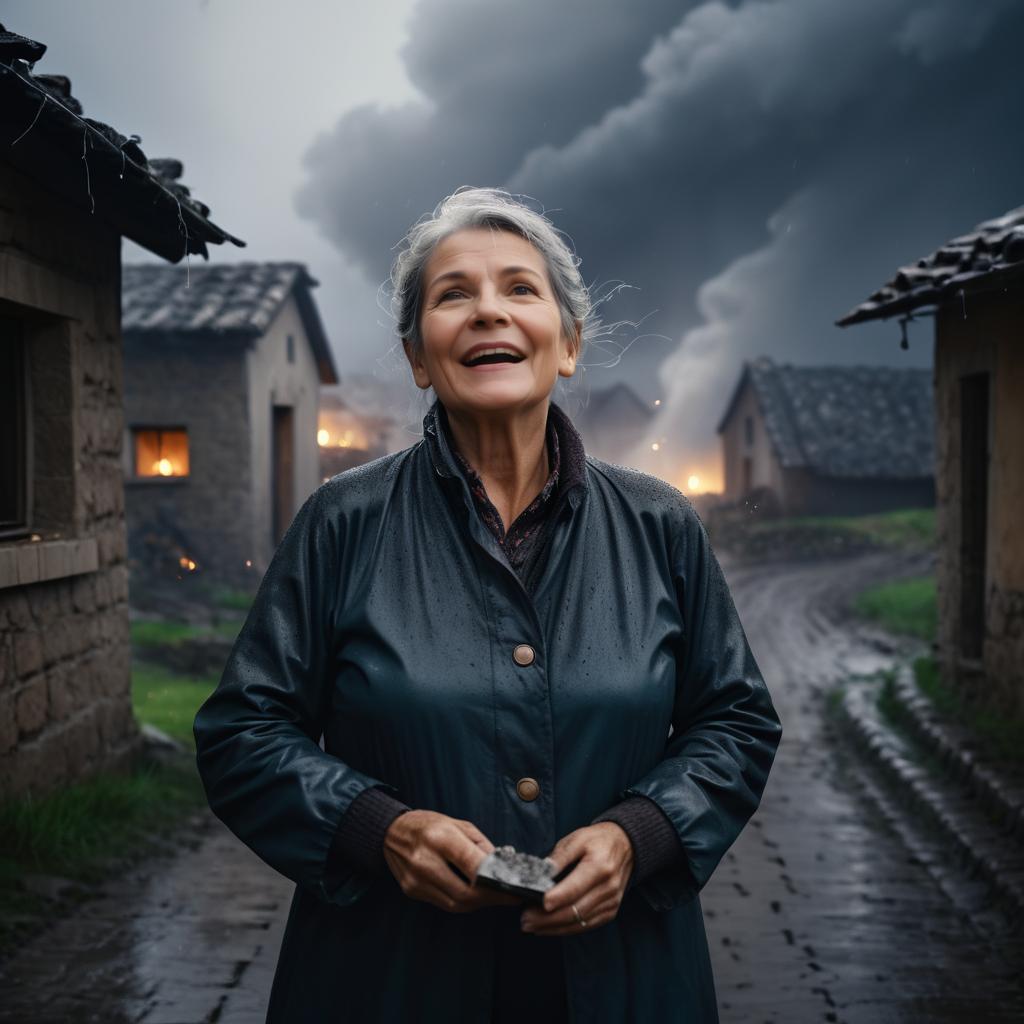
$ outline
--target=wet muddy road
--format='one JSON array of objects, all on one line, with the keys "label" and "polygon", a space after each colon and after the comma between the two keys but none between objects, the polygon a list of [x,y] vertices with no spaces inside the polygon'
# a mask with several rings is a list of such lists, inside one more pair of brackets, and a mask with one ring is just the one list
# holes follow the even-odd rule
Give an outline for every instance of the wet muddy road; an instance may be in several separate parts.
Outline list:
[{"label": "wet muddy road", "polygon": [[[725,567],[751,645],[783,719],[785,733],[761,808],[702,894],[715,969],[723,1024],[782,1022],[990,1024],[1024,1020],[1024,1000],[998,944],[975,929],[885,825],[859,790],[855,767],[836,753],[824,713],[825,695],[844,675],[875,670],[888,660],[867,635],[841,622],[844,598],[876,579],[918,574],[925,565],[876,556],[832,565]],[[39,936],[0,969],[0,1021],[22,1024],[123,1024],[258,1024],[262,1022],[292,888],[209,816],[195,834],[201,842],[195,851],[150,862],[110,884],[101,896]]]},{"label": "wet muddy road", "polygon": [[892,660],[873,641],[872,632],[844,621],[846,599],[874,581],[919,575],[927,562],[876,555],[847,563],[725,569],[749,641],[783,721],[784,735],[760,809],[702,893],[723,1024],[830,1022],[853,1024],[938,1024],[1024,1021],[1024,997],[1002,941],[979,933],[889,829],[860,791],[857,766],[848,754],[836,756],[835,737],[825,715],[825,693],[849,674],[872,672]]}]

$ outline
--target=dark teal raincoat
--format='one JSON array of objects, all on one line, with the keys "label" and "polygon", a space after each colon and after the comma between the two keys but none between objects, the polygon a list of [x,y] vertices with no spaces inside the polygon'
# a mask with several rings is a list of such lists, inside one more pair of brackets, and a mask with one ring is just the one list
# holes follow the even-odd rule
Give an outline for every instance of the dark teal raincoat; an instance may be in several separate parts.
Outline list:
[{"label": "dark teal raincoat", "polygon": [[[271,997],[268,1021],[289,1024],[324,1021],[481,1023],[490,1020],[494,962],[494,908],[456,915],[405,896],[390,873],[374,877],[354,868],[336,878],[326,868],[332,839],[351,801],[367,786],[382,786],[406,804],[473,821],[493,843],[545,856],[559,839],[631,794],[654,799],[678,831],[686,858],[628,889],[615,920],[584,934],[534,939],[561,945],[571,1021],[589,1024],[641,1022],[716,1022],[713,976],[697,894],[759,803],[782,729],[702,524],[684,495],[655,477],[586,456],[586,478],[569,496],[552,535],[543,570],[531,599],[475,510],[467,484],[443,438],[439,463],[425,441],[346,472],[321,485],[300,509],[271,563],[218,686],[194,720],[198,765],[212,809],[264,861],[297,883]],[[515,784],[526,776],[540,783],[536,800],[521,799]],[[536,652],[532,664],[519,665],[512,651],[525,643]]]}]

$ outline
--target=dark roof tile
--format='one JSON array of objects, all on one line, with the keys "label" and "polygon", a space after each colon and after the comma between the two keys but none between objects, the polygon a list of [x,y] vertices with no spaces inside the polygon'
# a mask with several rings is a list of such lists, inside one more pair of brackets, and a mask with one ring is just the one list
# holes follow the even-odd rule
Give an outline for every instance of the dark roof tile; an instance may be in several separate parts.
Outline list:
[{"label": "dark roof tile", "polygon": [[840,326],[907,313],[922,306],[940,304],[956,297],[960,291],[993,281],[1024,274],[1024,205],[980,224],[970,233],[956,237],[934,252],[910,265],[899,268],[892,279],[837,322]]},{"label": "dark roof tile", "polygon": [[[138,134],[127,137],[105,123],[82,116],[82,106],[71,93],[71,83],[65,75],[34,73],[34,63],[45,54],[45,45],[10,32],[0,25],[0,139],[5,160],[46,188],[112,226],[118,232],[173,263],[192,253],[208,257],[207,244],[246,244],[209,220],[209,208],[191,197],[189,190],[178,182],[183,165],[177,160],[148,160],[140,147]],[[86,157],[87,175],[83,174],[82,157]]]},{"label": "dark roof tile", "polygon": [[783,468],[805,468],[821,475],[847,478],[902,479],[928,477],[934,475],[934,406],[931,370],[881,366],[797,367],[764,357],[744,364],[744,370],[717,430],[721,433],[745,384],[749,381],[756,394],[774,450]]},{"label": "dark roof tile", "polygon": [[222,334],[259,335],[266,330],[287,298],[293,294],[318,363],[322,383],[336,383],[337,375],[327,339],[310,291],[318,284],[309,274],[304,264],[297,262],[239,262],[196,267],[187,272],[184,268],[157,264],[124,265],[122,272],[122,328],[124,332],[149,333],[177,333],[209,332]]}]

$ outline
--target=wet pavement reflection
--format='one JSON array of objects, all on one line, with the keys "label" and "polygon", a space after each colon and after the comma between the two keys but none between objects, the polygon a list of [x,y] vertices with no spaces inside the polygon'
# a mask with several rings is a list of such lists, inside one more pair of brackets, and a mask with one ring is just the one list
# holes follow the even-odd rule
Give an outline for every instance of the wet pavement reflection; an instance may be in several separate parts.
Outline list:
[{"label": "wet pavement reflection", "polygon": [[[837,757],[836,738],[824,713],[826,691],[849,674],[874,672],[893,659],[871,642],[871,632],[845,621],[845,599],[877,580],[920,575],[928,562],[875,555],[852,562],[785,567],[767,566],[725,569],[748,639],[770,688],[784,726],[784,736],[761,806],[702,894],[722,1022],[846,1022],[850,1024],[999,1022],[1024,1021],[1024,997],[1020,981],[1020,940],[979,931],[885,825],[858,789],[857,766],[845,750]],[[978,901],[978,893],[964,880],[961,906]]]},{"label": "wet pavement reflection", "polygon": [[129,1024],[248,1024],[263,1021],[293,884],[266,866],[209,814],[195,827],[200,846],[175,858],[161,857],[107,885],[101,895],[27,944],[0,972],[0,1021],[21,1024]]},{"label": "wet pavement reflection", "polygon": [[[761,807],[702,894],[723,1024],[834,1022],[850,1024],[951,1024],[966,1021],[989,1024],[1024,1020],[1024,997],[1013,972],[1021,945],[978,930],[885,825],[859,790],[855,765],[837,751],[824,711],[826,692],[848,672],[870,672],[891,660],[864,633],[841,621],[844,598],[874,580],[921,573],[922,564],[873,556],[846,563],[725,568],[745,629],[783,719],[785,734]],[[31,941],[0,970],[0,1023],[252,1024],[263,1020],[293,885],[266,866],[209,814],[196,824],[198,848],[175,858],[158,858],[106,886],[102,895]]]}]

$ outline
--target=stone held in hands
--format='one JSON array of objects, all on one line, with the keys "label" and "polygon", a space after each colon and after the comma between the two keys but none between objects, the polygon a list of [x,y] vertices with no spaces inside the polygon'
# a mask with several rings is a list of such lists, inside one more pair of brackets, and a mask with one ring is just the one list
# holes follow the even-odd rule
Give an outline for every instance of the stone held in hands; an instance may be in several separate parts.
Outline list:
[{"label": "stone held in hands", "polygon": [[544,894],[558,882],[561,876],[555,876],[556,864],[548,858],[543,858],[517,851],[512,845],[498,847],[482,861],[476,876],[476,883],[523,896],[527,903],[541,905]]}]

